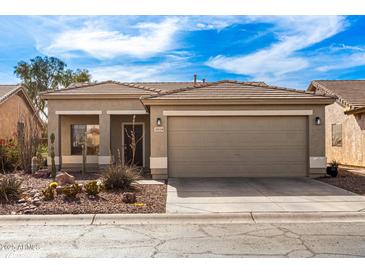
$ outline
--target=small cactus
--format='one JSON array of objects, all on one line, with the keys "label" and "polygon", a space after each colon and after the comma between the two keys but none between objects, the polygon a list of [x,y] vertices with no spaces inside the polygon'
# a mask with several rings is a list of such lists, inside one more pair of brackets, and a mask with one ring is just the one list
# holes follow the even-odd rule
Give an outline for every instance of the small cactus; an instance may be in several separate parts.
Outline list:
[{"label": "small cactus", "polygon": [[50,136],[51,146],[50,150],[51,150],[50,154],[51,158],[51,166],[52,164],[51,171],[51,176],[54,181],[56,177],[56,173],[55,156],[55,150],[54,148],[55,136],[53,132]]}]

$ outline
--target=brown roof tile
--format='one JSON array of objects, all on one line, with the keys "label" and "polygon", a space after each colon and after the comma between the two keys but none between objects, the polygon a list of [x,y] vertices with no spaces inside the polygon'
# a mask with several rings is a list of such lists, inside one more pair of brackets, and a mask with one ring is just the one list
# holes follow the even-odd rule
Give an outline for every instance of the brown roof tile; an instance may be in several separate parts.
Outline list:
[{"label": "brown roof tile", "polygon": [[281,98],[315,98],[313,97],[323,98],[323,95],[314,95],[313,93],[300,90],[291,89],[274,86],[270,86],[261,82],[245,82],[225,80],[221,81],[208,83],[199,87],[190,87],[177,90],[164,92],[159,94],[153,95],[145,99],[242,99],[251,99],[274,98],[280,99]]},{"label": "brown roof tile", "polygon": [[155,94],[156,91],[145,89],[138,88],[136,85],[125,83],[121,83],[113,81],[107,81],[103,82],[73,85],[67,88],[51,91],[51,90],[42,94],[53,95],[67,95],[74,94],[72,95],[81,94],[122,94],[120,95],[127,94]]},{"label": "brown roof tile", "polygon": [[3,100],[14,91],[19,87],[21,86],[18,85],[0,85],[0,103]]},{"label": "brown roof tile", "polygon": [[317,93],[322,93],[336,96],[339,102],[351,108],[356,108],[365,107],[365,80],[313,80],[309,88],[309,89],[316,90]]}]

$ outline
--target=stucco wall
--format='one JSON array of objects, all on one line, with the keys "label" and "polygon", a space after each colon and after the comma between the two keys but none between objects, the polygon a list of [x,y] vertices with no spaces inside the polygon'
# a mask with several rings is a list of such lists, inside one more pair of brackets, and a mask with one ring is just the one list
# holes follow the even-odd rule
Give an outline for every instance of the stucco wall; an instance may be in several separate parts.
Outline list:
[{"label": "stucco wall", "polygon": [[0,139],[5,139],[14,138],[14,136],[17,132],[17,125],[18,121],[22,120],[23,122],[32,121],[39,126],[39,121],[38,123],[36,119],[33,112],[29,106],[20,95],[13,95],[8,99],[1,104],[0,105],[0,115],[1,119],[0,124]]},{"label": "stucco wall", "polygon": [[[114,118],[118,115],[111,115],[106,113],[111,110],[116,111],[135,110],[142,111],[146,110],[137,97],[133,99],[115,99],[111,100],[103,99],[90,99],[80,100],[74,99],[70,100],[64,99],[49,100],[48,105],[49,122],[48,123],[48,137],[53,132],[56,137],[55,143],[56,165],[62,164],[62,168],[67,168],[80,169],[80,163],[74,163],[81,160],[77,157],[71,157],[71,135],[71,124],[99,124],[100,128],[100,155],[102,158],[103,164],[111,162],[107,159],[111,150],[115,151],[117,146],[121,145],[121,122],[124,118]],[[57,114],[57,111],[72,111],[76,113],[79,111],[96,111],[100,114],[93,115],[61,114]],[[88,162],[97,166],[100,161],[100,157],[96,156],[88,156]],[[137,118],[137,120],[142,119],[146,122],[146,131],[149,131],[147,114],[145,118]],[[149,164],[149,148],[146,151],[146,164]],[[149,140],[146,140],[146,146],[148,148]],[[110,127],[107,125],[104,123],[110,123]],[[150,137],[148,132],[146,138]],[[50,147],[50,140],[48,144]]]},{"label": "stucco wall", "polygon": [[[361,166],[365,166],[365,128],[365,114],[353,115],[348,115],[344,114],[344,108],[337,102],[326,107],[326,117],[327,121],[326,128],[326,154],[328,162],[335,160],[344,165]],[[342,124],[342,147],[336,147],[332,146],[332,124]]]},{"label": "stucco wall", "polygon": [[[167,133],[168,135],[167,121],[168,117],[163,115],[163,110],[313,110],[313,115],[309,116],[308,123],[308,157],[325,157],[325,109],[323,105],[311,105],[307,106],[303,105],[284,105],[280,106],[276,105],[254,105],[220,106],[216,106],[150,106],[151,124],[151,159],[155,158],[157,162],[168,161],[163,158],[168,158],[167,145]],[[157,178],[167,178],[167,168],[153,168],[152,163],[151,172]],[[315,176],[324,174],[325,170],[324,168],[309,168],[308,173],[309,176]],[[156,127],[156,118],[161,118],[164,131],[162,132],[154,132],[154,127]],[[317,116],[321,118],[321,125],[315,125],[314,121]]]},{"label": "stucco wall", "polygon": [[71,155],[71,125],[78,124],[83,124],[98,125],[99,123],[99,117],[96,115],[85,115],[81,116],[71,115],[62,115],[60,116],[61,128],[61,154],[63,155],[67,155],[67,156]]}]

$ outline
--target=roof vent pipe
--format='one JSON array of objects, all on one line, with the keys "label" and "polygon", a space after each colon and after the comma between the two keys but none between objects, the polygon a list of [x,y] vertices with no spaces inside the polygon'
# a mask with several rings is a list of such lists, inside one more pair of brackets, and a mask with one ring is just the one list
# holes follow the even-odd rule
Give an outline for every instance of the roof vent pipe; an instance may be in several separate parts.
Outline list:
[{"label": "roof vent pipe", "polygon": [[194,86],[197,82],[197,74],[195,72],[194,77]]}]

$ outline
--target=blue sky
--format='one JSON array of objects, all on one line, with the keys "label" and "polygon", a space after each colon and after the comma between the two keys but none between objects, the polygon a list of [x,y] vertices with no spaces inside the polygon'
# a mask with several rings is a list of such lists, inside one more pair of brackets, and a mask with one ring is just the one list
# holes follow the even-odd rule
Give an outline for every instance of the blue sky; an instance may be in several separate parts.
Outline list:
[{"label": "blue sky", "polygon": [[248,81],[264,81],[269,84],[305,89],[312,79],[365,79],[365,16],[279,16],[275,17],[271,16],[0,16],[0,83],[13,83],[19,81],[13,74],[14,67],[20,59],[26,61],[38,55],[55,56],[65,61],[69,68],[89,69],[94,80],[145,81],[191,81],[195,72],[199,79],[205,78],[209,81],[228,79]]}]

